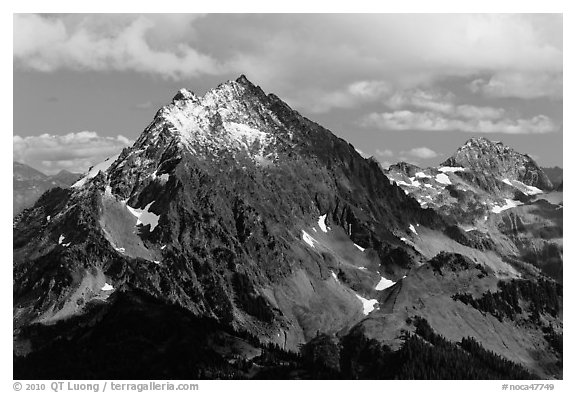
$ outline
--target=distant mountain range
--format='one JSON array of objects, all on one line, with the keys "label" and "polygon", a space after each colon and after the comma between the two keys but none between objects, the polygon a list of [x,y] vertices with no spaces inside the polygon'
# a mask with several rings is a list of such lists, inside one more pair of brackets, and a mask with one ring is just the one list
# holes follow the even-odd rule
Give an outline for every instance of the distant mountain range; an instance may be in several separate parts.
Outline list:
[{"label": "distant mountain range", "polygon": [[25,164],[14,161],[13,164],[13,217],[23,210],[32,206],[44,192],[55,187],[67,188],[79,179],[81,175],[62,170],[55,175],[49,176]]},{"label": "distant mountain range", "polygon": [[555,189],[561,190],[563,186],[563,169],[556,166],[557,167],[547,168],[542,168],[542,169],[546,174],[552,183]]},{"label": "distant mountain range", "polygon": [[18,379],[107,378],[119,379],[276,378],[525,379],[562,377],[562,195],[534,160],[498,142],[473,137],[438,167],[422,168],[402,162],[384,171],[376,160],[362,158],[351,144],[296,112],[274,94],[267,94],[243,76],[198,96],[186,89],[180,90],[169,104],[161,108],[134,144],[119,155],[95,166],[70,188],[53,188],[14,220],[14,377]]}]

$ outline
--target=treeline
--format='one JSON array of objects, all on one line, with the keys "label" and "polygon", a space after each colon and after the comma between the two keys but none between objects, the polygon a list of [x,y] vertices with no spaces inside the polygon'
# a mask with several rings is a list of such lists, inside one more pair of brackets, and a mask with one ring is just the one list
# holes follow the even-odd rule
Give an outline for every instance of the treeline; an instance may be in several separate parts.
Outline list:
[{"label": "treeline", "polygon": [[396,378],[401,379],[537,379],[538,377],[528,372],[521,366],[485,349],[472,337],[463,338],[460,342],[454,343],[447,340],[442,336],[435,333],[426,320],[422,318],[416,318],[413,322],[416,328],[415,335],[410,335],[397,355],[400,365]]},{"label": "treeline", "polygon": [[[34,351],[25,356],[13,356],[14,378],[19,379],[238,379],[253,378],[254,369],[275,367],[279,365],[291,365],[294,369],[301,360],[298,354],[284,349],[274,343],[263,343],[251,332],[239,331],[230,326],[209,318],[198,318],[179,306],[166,304],[135,290],[135,294],[117,293],[115,302],[82,316],[50,326],[37,324],[27,327]],[[227,337],[231,340],[243,340],[259,351],[261,355],[249,360],[241,355],[225,355],[211,345],[216,337]]]},{"label": "treeline", "polygon": [[[229,379],[501,379],[537,378],[518,365],[486,350],[472,338],[466,338],[457,343],[449,341],[436,333],[424,319],[418,318],[407,321],[415,327],[414,335],[406,333],[403,345],[396,352],[378,341],[367,338],[360,329],[354,329],[343,338],[330,335],[319,335],[301,348],[300,354],[288,351],[274,343],[261,343],[258,337],[250,332],[236,330],[229,326],[210,319],[199,319],[177,306],[164,304],[143,295],[135,296],[118,293],[118,299],[105,310],[95,310],[94,315],[88,315],[54,327],[36,326],[31,334],[36,350],[25,357],[14,357],[14,378],[19,379]],[[260,352],[255,358],[247,359],[242,349],[236,354],[221,352],[214,344],[214,337],[222,337],[222,343],[244,341]],[[561,339],[551,327],[547,332],[551,342],[561,343]]]},{"label": "treeline", "polygon": [[366,337],[358,332],[352,332],[339,343],[328,336],[317,338],[307,344],[302,352],[303,366],[306,370],[306,375],[311,378],[354,379],[444,379],[448,380],[461,379],[538,379],[538,377],[530,373],[521,366],[483,348],[477,341],[470,337],[465,338],[458,342],[451,342],[435,332],[424,318],[416,318],[408,321],[415,326],[415,334],[407,333],[402,347],[397,351],[393,351],[387,346]]},{"label": "treeline", "polygon": [[516,315],[523,312],[520,302],[520,300],[527,302],[530,321],[535,323],[539,323],[541,316],[547,314],[553,317],[557,317],[561,307],[562,285],[553,281],[542,279],[535,281],[529,280],[515,279],[507,281],[499,281],[498,286],[498,291],[494,292],[487,292],[479,298],[474,298],[470,293],[458,293],[452,296],[453,300],[458,300],[481,311],[489,313],[501,321],[506,317],[511,320],[516,320]]},{"label": "treeline", "polygon": [[238,306],[244,310],[247,313],[264,322],[271,322],[274,318],[274,314],[271,310],[271,307],[264,297],[256,292],[252,283],[246,275],[241,273],[235,273],[233,276],[232,283],[235,293],[235,298]]}]

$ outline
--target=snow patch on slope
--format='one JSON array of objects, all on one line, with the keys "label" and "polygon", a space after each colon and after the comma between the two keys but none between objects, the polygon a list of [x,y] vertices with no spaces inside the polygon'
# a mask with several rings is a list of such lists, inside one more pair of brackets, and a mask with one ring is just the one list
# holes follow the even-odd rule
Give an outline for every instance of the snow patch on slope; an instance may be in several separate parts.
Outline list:
[{"label": "snow patch on slope", "polygon": [[376,299],[367,299],[355,293],[356,297],[362,302],[364,315],[367,315],[374,310],[375,307],[378,302]]},{"label": "snow patch on slope", "polygon": [[152,179],[154,180],[158,179],[162,184],[166,183],[169,179],[170,174],[165,173],[159,176],[157,175],[157,171],[154,171],[151,175]]},{"label": "snow patch on slope", "polygon": [[522,182],[515,180],[514,179],[513,184],[513,185],[526,195],[535,195],[543,193],[543,191],[536,187],[532,186],[530,186]]},{"label": "snow patch on slope", "polygon": [[398,186],[404,185],[402,186],[411,186],[411,184],[409,184],[401,180],[399,180],[397,181],[396,182]]},{"label": "snow patch on slope", "polygon": [[118,158],[119,154],[108,158],[102,162],[95,165],[90,168],[87,174],[71,186],[73,188],[80,188],[85,185],[88,180],[93,178],[98,175],[99,171],[105,172],[114,162]]},{"label": "snow patch on slope", "polygon": [[62,247],[66,247],[70,246],[71,242],[65,243],[64,244],[65,236],[61,234],[58,240],[58,244],[64,246]]},{"label": "snow patch on slope", "polygon": [[315,248],[314,243],[316,240],[306,232],[303,229],[302,232],[302,238],[307,244],[313,248]]},{"label": "snow patch on slope", "polygon": [[335,281],[338,282],[339,282],[338,278],[335,272],[333,271],[331,271],[331,274]]},{"label": "snow patch on slope", "polygon": [[326,220],[326,214],[320,216],[318,220],[318,225],[323,232],[326,233],[328,232],[328,228],[327,228],[325,220]]},{"label": "snow patch on slope", "polygon": [[437,174],[435,178],[437,182],[447,185],[451,185],[452,183],[447,175],[443,173],[439,174]]},{"label": "snow patch on slope", "polygon": [[360,251],[364,252],[365,250],[366,249],[360,246],[355,243],[354,242],[354,246],[357,247]]},{"label": "snow patch on slope", "polygon": [[381,291],[394,285],[396,283],[383,277],[382,276],[378,284],[376,285],[375,290]]},{"label": "snow patch on slope", "polygon": [[142,224],[145,226],[150,224],[150,230],[151,232],[157,227],[160,216],[153,213],[149,211],[150,206],[155,202],[153,201],[148,204],[144,209],[133,208],[126,204],[127,209],[138,219],[136,225]]},{"label": "snow patch on slope", "polygon": [[507,198],[505,199],[506,203],[506,204],[502,206],[493,206],[491,210],[494,213],[500,213],[508,209],[513,208],[517,206],[522,205],[522,202],[516,201]]},{"label": "snow patch on slope", "polygon": [[466,171],[466,168],[460,167],[445,167],[447,166],[438,168],[438,171],[445,173],[449,172],[452,173]]},{"label": "snow patch on slope", "polygon": [[414,234],[418,235],[418,234],[414,226],[412,225],[414,224],[410,224],[409,228]]}]

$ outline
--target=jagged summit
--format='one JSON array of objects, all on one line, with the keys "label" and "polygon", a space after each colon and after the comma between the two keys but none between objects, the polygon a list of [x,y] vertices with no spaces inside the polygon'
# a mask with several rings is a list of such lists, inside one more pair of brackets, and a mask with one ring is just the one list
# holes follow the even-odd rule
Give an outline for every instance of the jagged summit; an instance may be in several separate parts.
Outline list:
[{"label": "jagged summit", "polygon": [[178,91],[178,93],[173,97],[172,101],[173,103],[177,101],[183,100],[192,99],[196,98],[196,95],[191,91],[185,88],[183,88]]},{"label": "jagged summit", "polygon": [[[222,92],[226,92],[237,93],[235,94],[228,94],[226,98],[237,98],[248,90],[262,90],[256,86],[243,74],[235,80],[229,80],[220,84],[215,88],[209,90],[204,96],[204,97],[217,95],[221,95]],[[203,97],[199,97],[191,90],[187,88],[181,88],[173,98],[172,102],[186,100],[201,100]]]},{"label": "jagged summit", "polygon": [[510,147],[498,141],[492,141],[484,137],[479,137],[470,139],[462,146],[449,158],[441,164],[442,166],[467,168],[481,174],[486,174],[503,179],[519,181],[529,186],[533,186],[543,190],[549,190],[553,187],[551,182],[535,161],[529,155],[519,153]]},{"label": "jagged summit", "polygon": [[504,144],[500,141],[494,141],[489,139],[485,137],[474,137],[467,140],[464,145],[457,150],[466,149],[480,149],[486,152],[497,151],[499,152],[504,151],[511,151],[512,149]]},{"label": "jagged summit", "polygon": [[415,175],[415,173],[421,170],[421,168],[413,164],[406,162],[402,161],[397,163],[390,166],[389,169],[391,171],[397,170],[411,177]]},{"label": "jagged summit", "polygon": [[179,145],[198,157],[208,158],[231,153],[234,157],[238,154],[247,155],[258,161],[275,159],[274,149],[268,146],[275,144],[278,134],[287,128],[280,122],[272,109],[273,101],[259,88],[242,75],[238,79],[225,82],[208,91],[202,96],[198,96],[188,89],[180,89],[169,104],[160,109],[152,122],[135,144],[144,151],[149,146],[176,139]]}]

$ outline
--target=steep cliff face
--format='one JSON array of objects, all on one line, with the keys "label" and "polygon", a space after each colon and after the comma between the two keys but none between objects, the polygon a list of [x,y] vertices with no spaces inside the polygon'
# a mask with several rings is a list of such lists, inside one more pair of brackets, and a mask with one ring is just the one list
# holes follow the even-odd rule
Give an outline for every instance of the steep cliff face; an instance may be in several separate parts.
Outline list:
[{"label": "steep cliff face", "polygon": [[293,350],[319,332],[344,331],[362,318],[380,280],[397,278],[424,260],[424,256],[400,238],[412,236],[409,225],[427,226],[433,230],[445,228],[444,221],[432,210],[422,209],[418,203],[386,179],[378,165],[359,156],[352,146],[294,111],[274,95],[267,95],[243,77],[223,84],[200,97],[181,89],[170,104],[162,108],[132,147],[125,149],[115,161],[105,162],[76,183],[70,191],[55,190],[44,195],[34,208],[16,220],[14,229],[15,311],[17,327],[34,322],[49,324],[81,314],[94,302],[105,301],[111,292],[133,287],[180,306],[200,317],[208,317],[258,335],[263,339]]}]

